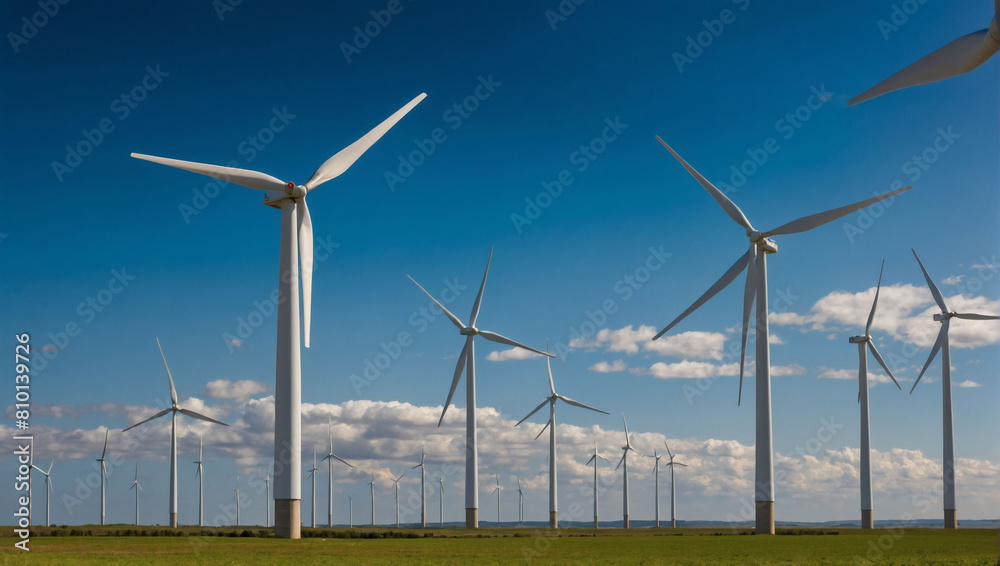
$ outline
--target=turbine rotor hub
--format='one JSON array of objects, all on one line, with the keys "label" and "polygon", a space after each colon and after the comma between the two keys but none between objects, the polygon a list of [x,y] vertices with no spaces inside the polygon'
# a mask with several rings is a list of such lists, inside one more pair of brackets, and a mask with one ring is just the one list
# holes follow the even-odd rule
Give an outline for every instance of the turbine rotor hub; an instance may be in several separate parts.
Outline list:
[{"label": "turbine rotor hub", "polygon": [[474,336],[478,334],[479,332],[477,328],[473,327],[467,327],[460,330],[460,334],[463,335],[470,336],[468,335]]},{"label": "turbine rotor hub", "polygon": [[853,336],[849,338],[849,343],[862,343],[869,342],[871,339],[870,335],[861,335],[857,336]]},{"label": "turbine rotor hub", "polygon": [[949,312],[947,313],[938,313],[933,315],[933,318],[935,321],[942,322],[951,318],[957,314],[954,312]]},{"label": "turbine rotor hub", "polygon": [[296,185],[291,182],[286,183],[285,193],[289,196],[293,198],[300,198],[305,196],[307,192],[305,188],[300,185]]}]

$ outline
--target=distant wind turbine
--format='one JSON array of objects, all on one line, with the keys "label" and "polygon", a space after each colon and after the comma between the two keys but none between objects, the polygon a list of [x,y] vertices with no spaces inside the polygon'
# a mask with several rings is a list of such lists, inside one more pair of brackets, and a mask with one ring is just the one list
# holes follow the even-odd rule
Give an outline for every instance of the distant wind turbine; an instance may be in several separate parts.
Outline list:
[{"label": "distant wind turbine", "polygon": [[659,528],[660,524],[659,515],[659,483],[658,479],[659,461],[664,455],[662,454],[658,454],[654,448],[654,453],[652,457],[654,458],[654,467],[652,473],[655,477],[654,489],[655,527]]},{"label": "distant wind turbine", "polygon": [[671,452],[665,440],[664,443],[670,460],[667,465],[670,469],[671,493],[671,527],[676,529],[676,516],[675,493],[676,493],[675,486],[675,466],[680,466],[687,467],[687,465],[674,460],[675,456]]},{"label": "distant wind turbine", "polygon": [[236,526],[239,527],[240,525],[240,512],[239,485],[239,474],[237,474],[236,479],[234,492],[236,508]]},{"label": "distant wind turbine", "polygon": [[425,454],[422,447],[420,463],[417,465],[412,467],[411,469],[415,469],[420,468],[421,472],[421,524],[422,528],[426,528],[426,510],[425,497],[426,493],[425,486]]},{"label": "distant wind turbine", "polygon": [[328,527],[333,528],[332,518],[333,494],[334,490],[333,467],[333,461],[338,460],[353,469],[353,465],[333,453],[332,426],[328,422],[330,452],[322,459],[328,461],[329,490],[328,495]]},{"label": "distant wind turbine", "polygon": [[867,322],[864,335],[850,337],[848,342],[858,344],[859,352],[859,395],[861,426],[860,436],[861,514],[861,529],[873,529],[873,505],[870,454],[870,441],[869,398],[867,359],[868,355],[866,348],[870,350],[875,358],[899,389],[902,389],[875,346],[870,333],[877,305],[880,289],[880,283],[884,266],[883,260],[873,302]]},{"label": "distant wind turbine", "polygon": [[101,458],[95,460],[101,463],[101,511],[100,515],[101,521],[101,525],[105,525],[105,519],[106,503],[105,494],[107,482],[106,453],[108,440],[109,430],[106,430],[106,436]]},{"label": "distant wind turbine", "polygon": [[941,314],[934,314],[934,320],[941,323],[941,329],[928,358],[911,390],[911,394],[938,352],[942,351],[943,437],[943,479],[944,529],[957,529],[957,508],[955,500],[955,462],[951,388],[951,366],[949,336],[950,319],[955,318],[970,320],[997,320],[999,316],[968,313],[959,313],[949,310],[940,291],[929,275],[916,253],[911,249],[919,264],[934,300],[941,310]]},{"label": "distant wind turbine", "polygon": [[[515,426],[519,425],[538,411],[548,403],[550,411],[550,416],[546,424],[535,438],[537,439],[548,427],[550,432],[549,475],[549,522],[550,528],[558,528],[557,512],[558,506],[557,473],[555,412],[556,402],[560,400],[568,404],[604,414],[609,414],[605,411],[594,408],[556,393],[552,376],[550,358],[546,357],[550,395],[532,411],[518,422]],[[548,345],[546,341],[546,352],[548,352]]]},{"label": "distant wind turbine", "polygon": [[774,494],[769,341],[766,255],[777,252],[777,246],[769,237],[804,232],[835,220],[869,205],[909,190],[909,186],[849,205],[798,219],[766,232],[756,231],[736,204],[679,156],[669,145],[657,136],[657,139],[673,156],[709,193],[732,219],[745,229],[749,242],[749,250],[736,261],[725,274],[684,312],[653,337],[655,341],[732,282],[746,269],[747,273],[744,297],[738,404],[741,398],[750,315],[756,296],[756,382],[755,501],[756,512],[755,533],[760,534],[774,534]]},{"label": "distant wind turbine", "polygon": [[408,276],[448,317],[466,338],[464,347],[459,357],[450,390],[438,424],[439,428],[450,404],[463,370],[467,366],[467,383],[466,478],[465,484],[466,492],[466,528],[478,528],[478,455],[477,434],[474,337],[478,335],[490,341],[524,349],[544,356],[555,357],[550,354],[534,349],[492,332],[478,329],[476,325],[493,251],[492,247],[479,292],[473,306],[468,327],[464,324],[425,289],[411,277]]},{"label": "distant wind turbine", "polygon": [[199,481],[199,512],[198,521],[199,527],[203,526],[203,437],[199,435],[200,440],[199,455],[199,460],[193,463],[197,463],[197,469],[196,474]]},{"label": "distant wind turbine", "polygon": [[312,487],[311,496],[312,500],[311,507],[311,528],[316,528],[316,473],[318,469],[316,466],[316,451],[314,446],[314,458],[313,467],[308,472],[308,477],[310,477],[312,481]]},{"label": "distant wind turbine", "polygon": [[374,527],[375,525],[375,495],[374,482],[375,484],[374,472],[372,471],[371,479],[370,483],[371,491],[371,526]]},{"label": "distant wind turbine", "polygon": [[440,526],[443,527],[443,499],[444,493],[443,476],[439,476],[439,518]]},{"label": "distant wind turbine", "polygon": [[135,472],[134,481],[129,490],[135,490],[135,525],[138,526],[139,524],[139,493],[142,489],[139,483],[137,478],[138,470],[138,466],[139,460],[137,459],[135,468]]},{"label": "distant wind turbine", "polygon": [[400,475],[393,480],[395,491],[395,495],[396,521],[396,526],[398,529],[400,525],[399,518],[399,482],[405,474],[404,470]]},{"label": "distant wind turbine", "polygon": [[643,455],[635,450],[630,443],[628,430],[624,415],[623,416],[623,422],[625,429],[625,445],[622,447],[623,453],[622,457],[615,469],[624,466],[623,471],[623,528],[629,528],[629,507],[628,484],[628,470],[627,455],[630,450],[641,456]]},{"label": "distant wind turbine", "polygon": [[586,463],[588,466],[592,461],[594,464],[594,528],[598,529],[598,518],[599,514],[598,499],[598,459],[603,460],[606,462],[611,463],[609,461],[598,453],[597,444],[595,439],[594,449],[594,453]]},{"label": "distant wind turbine", "polygon": [[182,408],[178,405],[178,400],[172,377],[160,344],[157,337],[156,340],[165,366],[168,377],[172,405],[148,418],[125,428],[124,432],[165,415],[171,413],[171,436],[169,509],[170,527],[177,528],[177,433],[176,429],[177,421],[177,414],[181,413],[190,417],[226,426],[230,425],[200,414],[190,410]]},{"label": "distant wind turbine", "polygon": [[270,516],[270,508],[271,504],[270,491],[270,483],[271,479],[268,471],[265,480],[266,493],[265,500],[265,507],[266,513],[265,524],[265,528],[269,528],[271,523]]},{"label": "distant wind turbine", "polygon": [[50,506],[49,505],[49,496],[52,491],[51,480],[50,474],[54,463],[53,459],[47,470],[43,470],[39,467],[31,463],[31,467],[37,470],[45,476],[45,490],[46,494],[45,517],[45,526],[51,526],[49,515]]},{"label": "distant wind turbine", "polygon": [[353,528],[353,497],[349,495],[349,528]]},{"label": "distant wind turbine", "polygon": [[518,508],[518,523],[521,524],[523,523],[523,507],[524,495],[520,485],[520,481],[518,476],[517,480]]},{"label": "distant wind turbine", "polygon": [[961,37],[942,47],[896,73],[848,102],[849,107],[896,90],[943,80],[971,71],[986,62],[1000,49],[1000,28],[997,23],[1000,16],[1000,0],[994,0],[994,16],[987,28]]},{"label": "distant wind turbine", "polygon": [[303,185],[282,181],[272,176],[256,171],[191,162],[132,153],[132,157],[204,175],[253,189],[265,191],[264,204],[281,210],[281,234],[279,264],[279,294],[287,299],[278,303],[276,368],[274,401],[275,413],[274,459],[289,464],[275,469],[275,536],[282,538],[300,538],[301,470],[301,393],[299,285],[301,264],[303,336],[306,349],[310,346],[311,300],[313,261],[313,231],[305,196],[322,184],[342,174],[378,140],[427,95],[422,93],[362,137],[324,162]]},{"label": "distant wind turbine", "polygon": [[497,496],[497,525],[499,528],[501,521],[501,494],[502,488],[499,483],[498,475],[495,475],[496,481],[496,486],[490,494],[495,493]]}]

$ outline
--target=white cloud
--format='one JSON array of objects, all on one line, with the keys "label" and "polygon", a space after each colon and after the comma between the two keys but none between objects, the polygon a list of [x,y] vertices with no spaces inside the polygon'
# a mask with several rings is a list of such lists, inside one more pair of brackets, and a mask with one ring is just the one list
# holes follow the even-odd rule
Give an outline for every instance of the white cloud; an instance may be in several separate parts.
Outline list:
[{"label": "white cloud", "polygon": [[238,338],[232,337],[234,338],[229,338],[225,339],[226,344],[233,347],[238,348],[244,348],[244,342]]},{"label": "white cloud", "polygon": [[603,373],[622,372],[627,369],[626,364],[621,358],[609,363],[603,360],[588,368],[592,371]]},{"label": "white cloud", "polygon": [[786,343],[781,339],[779,335],[774,332],[769,332],[769,344],[776,345],[782,345]]},{"label": "white cloud", "polygon": [[981,387],[980,383],[970,380],[966,380],[955,384],[961,388],[974,388]]},{"label": "white cloud", "polygon": [[636,354],[641,351],[662,355],[689,358],[722,360],[725,337],[723,333],[694,331],[666,335],[657,340],[651,340],[656,333],[656,327],[641,324],[637,329],[631,325],[619,329],[602,329],[595,336],[575,338],[569,344],[573,349],[594,350],[603,348],[605,352],[620,352],[628,354]]},{"label": "white cloud", "polygon": [[964,277],[963,275],[957,275],[953,276],[947,277],[941,280],[941,283],[945,285],[955,285],[961,282]]},{"label": "white cloud", "polygon": [[805,368],[800,365],[794,363],[786,366],[771,366],[770,370],[771,376],[783,376],[804,375],[806,372]]},{"label": "white cloud", "polygon": [[251,380],[244,380],[232,381],[223,379],[219,379],[207,383],[205,387],[205,395],[215,399],[230,399],[240,402],[244,402],[252,396],[268,391],[270,387],[264,383]]},{"label": "white cloud", "polygon": [[649,369],[648,374],[661,379],[692,379],[717,376],[735,376],[739,374],[739,364],[735,363],[718,365],[706,362],[685,361],[670,364],[659,362],[652,365]]},{"label": "white cloud", "polygon": [[541,355],[522,348],[515,347],[510,349],[490,352],[485,359],[489,361],[499,362],[500,361],[520,360],[543,357]]},{"label": "white cloud", "polygon": [[[858,379],[858,369],[836,369],[821,367],[821,371],[816,378],[823,379],[854,380]],[[893,383],[891,379],[886,375],[882,373],[876,373],[868,372],[868,381],[870,386],[881,383]],[[899,377],[897,381],[910,381]]]}]

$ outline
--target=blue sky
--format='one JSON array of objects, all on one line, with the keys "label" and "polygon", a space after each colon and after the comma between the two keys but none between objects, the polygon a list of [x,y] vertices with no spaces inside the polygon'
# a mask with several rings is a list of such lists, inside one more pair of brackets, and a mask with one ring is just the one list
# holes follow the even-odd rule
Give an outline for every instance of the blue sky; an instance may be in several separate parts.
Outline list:
[{"label": "blue sky", "polygon": [[[335,451],[362,470],[336,469],[335,522],[347,522],[347,495],[355,495],[355,518],[369,518],[367,472],[376,468],[378,522],[391,517],[391,474],[416,463],[423,445],[433,473],[446,471],[446,520],[461,519],[463,398],[441,429],[434,428],[462,343],[450,322],[421,318],[428,301],[407,274],[438,295],[448,282],[461,291],[448,308],[467,318],[491,246],[496,246],[479,325],[538,348],[548,341],[561,355],[553,364],[557,391],[610,412],[609,416],[559,407],[561,518],[578,502],[590,519],[586,461],[595,439],[610,459],[621,443],[623,410],[638,449],[651,452],[666,438],[689,466],[678,480],[679,518],[724,520],[752,496],[754,403],[736,404],[737,381],[724,354],[737,342],[742,285],[725,290],[652,347],[647,339],[690,305],[745,250],[744,234],[656,141],[658,134],[708,179],[733,186],[730,195],[759,230],[869,197],[900,182],[915,187],[883,209],[854,214],[805,234],[777,237],[780,251],[769,258],[772,346],[773,395],[775,463],[793,478],[777,488],[777,520],[854,519],[858,515],[856,353],[846,339],[862,330],[881,260],[887,260],[874,335],[906,391],[878,383],[871,389],[876,518],[941,517],[941,504],[919,498],[940,488],[940,358],[912,395],[907,394],[937,332],[930,295],[909,249],[915,248],[954,309],[998,313],[998,61],[952,80],[894,93],[848,109],[848,99],[937,47],[989,24],[990,3],[924,4],[893,31],[893,2],[802,3],[715,0],[696,4],[584,2],[559,20],[559,4],[374,2],[285,4],[172,2],[149,6],[68,4],[44,19],[36,2],[5,3],[2,174],[9,205],[0,218],[6,336],[29,331],[36,359],[31,392],[38,461],[55,459],[53,523],[96,523],[96,499],[65,500],[91,473],[107,427],[123,472],[110,478],[109,522],[131,522],[134,502],[127,491],[135,456],[142,458],[143,522],[166,522],[168,423],[119,434],[169,397],[154,337],[162,341],[182,401],[234,425],[224,430],[184,422],[180,441],[181,523],[195,521],[193,461],[199,432],[206,435],[206,515],[224,523],[236,472],[250,477],[269,465],[276,321],[266,304],[276,284],[279,215],[250,190],[129,158],[131,152],[249,168],[302,184],[318,165],[423,91],[429,95],[343,175],[309,196],[317,249],[311,349],[303,352],[304,451],[326,444],[327,421],[335,423]],[[509,355],[481,340],[477,348],[482,476],[526,484],[528,519],[546,517],[546,443],[532,440],[544,418],[513,428],[548,392],[541,359],[492,361]],[[998,323],[959,323],[951,333],[960,518],[995,518],[998,463]],[[633,518],[652,518],[651,459],[632,470]],[[601,471],[603,516],[619,518],[621,474]],[[364,387],[354,380],[383,351],[399,354]],[[246,487],[243,517],[263,521],[262,489]],[[494,501],[483,492],[480,517],[494,517]],[[251,333],[239,333],[241,321],[259,321]],[[318,499],[325,522],[325,471]],[[45,21],[33,34],[22,19]],[[403,492],[418,489],[408,473]],[[10,488],[0,498],[13,507]]]}]

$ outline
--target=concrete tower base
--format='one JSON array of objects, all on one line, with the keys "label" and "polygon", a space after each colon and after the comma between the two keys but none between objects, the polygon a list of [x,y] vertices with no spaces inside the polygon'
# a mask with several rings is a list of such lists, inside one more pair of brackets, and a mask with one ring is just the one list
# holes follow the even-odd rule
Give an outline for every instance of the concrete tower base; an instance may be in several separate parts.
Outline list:
[{"label": "concrete tower base", "polygon": [[275,537],[280,538],[297,539],[301,538],[300,500],[296,499],[274,499],[275,511],[275,517],[274,521]]},{"label": "concrete tower base", "polygon": [[170,527],[173,528],[177,528],[177,513],[170,513]]},{"label": "concrete tower base", "polygon": [[549,522],[550,528],[558,528],[557,511],[550,511],[550,520]]},{"label": "concrete tower base", "polygon": [[944,509],[944,529],[957,529],[957,509]]},{"label": "concrete tower base", "polygon": [[478,528],[478,508],[466,508],[466,528]]},{"label": "concrete tower base", "polygon": [[628,529],[629,527],[629,516],[624,514],[623,519],[623,528]]},{"label": "concrete tower base", "polygon": [[862,510],[861,525],[861,529],[873,529],[873,510]]},{"label": "concrete tower base", "polygon": [[595,515],[594,520],[594,528],[597,529],[599,524],[597,515]]},{"label": "concrete tower base", "polygon": [[756,513],[755,534],[775,534],[774,505],[774,501],[755,501]]}]

